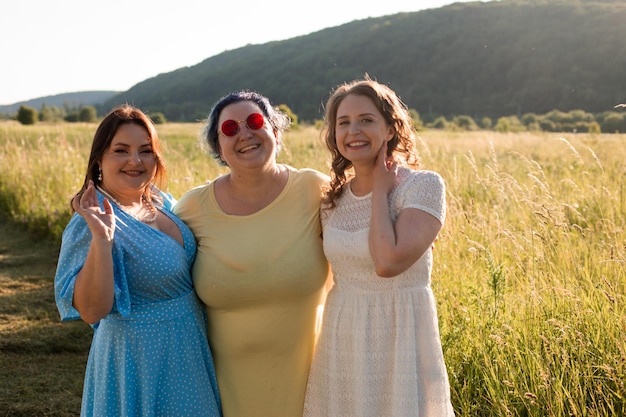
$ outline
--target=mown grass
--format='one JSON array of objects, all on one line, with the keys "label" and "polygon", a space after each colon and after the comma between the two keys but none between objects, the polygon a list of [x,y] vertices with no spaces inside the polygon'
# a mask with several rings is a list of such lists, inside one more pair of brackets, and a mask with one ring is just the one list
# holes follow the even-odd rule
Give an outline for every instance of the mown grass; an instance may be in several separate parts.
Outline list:
[{"label": "mown grass", "polygon": [[[447,183],[448,211],[446,222],[435,248],[433,287],[438,303],[442,341],[451,383],[453,404],[458,416],[618,416],[626,414],[626,171],[626,135],[606,135],[424,131],[418,141],[424,168],[441,172]],[[53,260],[48,252],[47,271],[0,280],[0,321],[0,361],[2,382],[0,386],[0,410],[10,405],[13,415],[50,415],[50,404],[78,404],[89,332],[88,325],[59,324],[52,295]],[[0,125],[0,211],[39,238],[45,237],[55,247],[68,217],[68,200],[81,184],[94,125],[24,126],[8,123]],[[170,181],[170,191],[175,197],[225,171],[198,149],[197,136],[200,124],[167,124],[157,126],[163,140]],[[298,167],[308,166],[327,171],[326,153],[314,128],[305,126],[288,133],[280,160]],[[13,404],[14,385],[38,374],[37,383],[25,383],[19,398],[40,408],[21,414]],[[48,387],[47,404],[36,387]],[[41,257],[34,253],[26,265]]]},{"label": "mown grass", "polygon": [[58,251],[57,245],[48,240],[35,241],[24,232],[24,228],[16,226],[0,215],[0,310],[0,416],[6,417],[47,416],[62,417],[77,416],[80,409],[80,397],[88,349],[91,338],[91,330],[86,324],[77,322],[61,324],[55,307],[52,282]]}]

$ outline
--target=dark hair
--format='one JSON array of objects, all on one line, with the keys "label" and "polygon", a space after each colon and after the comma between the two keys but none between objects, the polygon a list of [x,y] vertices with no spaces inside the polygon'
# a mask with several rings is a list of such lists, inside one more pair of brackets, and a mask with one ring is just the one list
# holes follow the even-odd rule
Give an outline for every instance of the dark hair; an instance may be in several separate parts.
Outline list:
[{"label": "dark hair", "polygon": [[167,173],[164,165],[160,142],[159,138],[153,123],[149,117],[139,109],[128,104],[124,104],[113,108],[103,119],[99,125],[94,135],[83,186],[77,194],[81,196],[86,189],[90,180],[92,180],[96,186],[102,182],[98,178],[100,170],[99,164],[102,159],[103,155],[110,146],[112,141],[120,126],[127,124],[135,124],[144,128],[148,133],[156,163],[156,172],[152,182],[145,187],[144,195],[150,202],[156,197],[153,192],[153,187],[160,189],[164,188],[167,183]]},{"label": "dark hair", "polygon": [[227,95],[223,97],[216,102],[211,110],[205,125],[201,133],[202,145],[208,145],[208,150],[221,166],[226,166],[227,164],[222,158],[220,153],[218,137],[219,133],[218,121],[221,113],[228,105],[244,101],[250,101],[255,103],[259,108],[272,127],[277,136],[278,142],[277,153],[282,148],[282,132],[287,130],[291,126],[291,121],[288,115],[277,108],[273,107],[268,98],[256,92],[250,91],[239,91]]},{"label": "dark hair", "polygon": [[385,120],[394,130],[394,136],[388,143],[388,156],[393,156],[394,160],[401,165],[415,168],[419,167],[419,159],[416,147],[413,123],[408,108],[391,88],[372,79],[366,74],[365,78],[345,83],[335,88],[326,103],[324,122],[321,135],[331,154],[331,179],[329,187],[325,194],[323,202],[331,208],[335,206],[335,201],[342,193],[342,187],[346,180],[346,170],[352,168],[352,162],[341,155],[336,144],[336,119],[339,106],[348,95],[358,95],[367,97],[372,101]]}]

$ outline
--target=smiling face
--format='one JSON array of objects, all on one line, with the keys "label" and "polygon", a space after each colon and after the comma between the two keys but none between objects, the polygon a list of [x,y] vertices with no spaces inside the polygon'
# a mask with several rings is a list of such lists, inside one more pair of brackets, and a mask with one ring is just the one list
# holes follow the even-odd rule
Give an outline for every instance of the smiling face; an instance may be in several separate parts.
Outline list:
[{"label": "smiling face", "polygon": [[393,137],[395,130],[388,124],[371,99],[363,95],[349,94],[342,100],[337,109],[335,128],[336,143],[338,150],[344,158],[350,160],[355,167],[361,164],[372,164],[376,159],[378,152],[383,145]]},{"label": "smiling face", "polygon": [[[251,101],[241,101],[226,106],[222,111],[218,120],[218,139],[220,156],[228,165],[231,169],[260,167],[275,164],[278,142],[277,137],[270,124],[266,119],[262,127],[255,129],[251,128],[245,121],[253,113],[263,114],[257,104]],[[232,136],[225,135],[222,131],[222,124],[229,119],[238,122],[239,130]]]},{"label": "smiling face", "polygon": [[119,127],[109,146],[105,151],[100,162],[100,166],[102,170],[102,187],[121,200],[133,200],[142,194],[147,185],[151,183],[157,171],[156,160],[149,134],[144,127],[134,123],[125,123]]}]

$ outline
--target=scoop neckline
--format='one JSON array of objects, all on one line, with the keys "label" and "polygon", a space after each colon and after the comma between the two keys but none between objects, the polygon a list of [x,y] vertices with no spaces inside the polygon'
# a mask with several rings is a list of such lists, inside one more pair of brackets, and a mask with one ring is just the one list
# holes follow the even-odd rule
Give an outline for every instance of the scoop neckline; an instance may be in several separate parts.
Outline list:
[{"label": "scoop neckline", "polygon": [[254,213],[241,215],[228,213],[222,208],[217,200],[215,193],[215,180],[211,184],[211,199],[222,215],[231,217],[242,218],[248,218],[262,214],[276,205],[279,201],[283,199],[293,180],[293,174],[295,170],[290,166],[285,164],[280,164],[287,169],[288,178],[286,183],[281,192],[277,195],[275,199],[266,206],[258,211]]},{"label": "scoop neckline", "polygon": [[358,200],[370,198],[372,194],[372,191],[362,196],[358,196],[353,192],[351,187],[352,179],[347,183],[347,188],[349,193],[352,197],[353,198]]}]

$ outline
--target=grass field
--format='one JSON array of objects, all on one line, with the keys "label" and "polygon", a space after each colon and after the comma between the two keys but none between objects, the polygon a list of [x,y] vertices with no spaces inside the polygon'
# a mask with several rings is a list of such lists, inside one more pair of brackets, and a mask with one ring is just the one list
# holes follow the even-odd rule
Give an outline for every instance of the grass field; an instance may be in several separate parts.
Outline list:
[{"label": "grass field", "polygon": [[[441,173],[447,184],[448,215],[435,249],[433,287],[438,303],[442,341],[452,389],[452,401],[458,416],[626,416],[626,180],[626,135],[609,135],[422,131],[418,141],[423,167]],[[0,250],[0,416],[76,416],[91,329],[84,323],[59,323],[52,293],[52,282],[60,234],[69,217],[68,200],[82,182],[94,124],[20,126],[14,123],[0,123],[0,212],[16,226],[2,222]],[[172,194],[176,197],[224,171],[197,148],[197,124],[167,124],[157,126],[164,144]],[[326,153],[313,127],[303,127],[288,133],[280,160],[298,167],[309,166],[327,172]]]},{"label": "grass field", "polygon": [[91,330],[86,324],[77,322],[61,324],[54,303],[52,278],[54,274],[58,247],[47,240],[33,241],[23,230],[0,217],[0,329],[0,417],[25,416],[77,416],[80,409],[80,396],[88,349],[91,339]]}]

